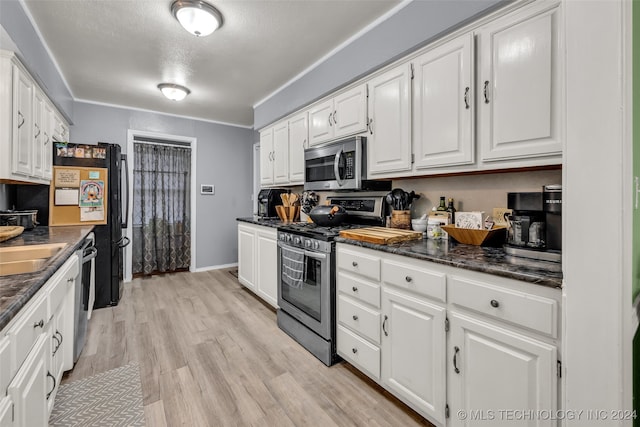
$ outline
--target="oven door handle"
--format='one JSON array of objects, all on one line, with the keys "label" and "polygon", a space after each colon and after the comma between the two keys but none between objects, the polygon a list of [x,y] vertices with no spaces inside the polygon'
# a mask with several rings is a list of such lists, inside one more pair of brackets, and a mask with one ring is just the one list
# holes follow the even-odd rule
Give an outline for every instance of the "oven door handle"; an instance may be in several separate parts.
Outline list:
[{"label": "oven door handle", "polygon": [[326,260],[327,256],[326,254],[322,253],[318,253],[305,250],[304,253],[305,256],[311,258],[319,260]]},{"label": "oven door handle", "polygon": [[341,147],[337,153],[336,153],[334,161],[334,169],[335,179],[337,183],[339,186],[343,186],[346,180],[342,179],[341,179],[340,175],[339,166],[340,160],[343,154],[344,153],[342,148]]}]

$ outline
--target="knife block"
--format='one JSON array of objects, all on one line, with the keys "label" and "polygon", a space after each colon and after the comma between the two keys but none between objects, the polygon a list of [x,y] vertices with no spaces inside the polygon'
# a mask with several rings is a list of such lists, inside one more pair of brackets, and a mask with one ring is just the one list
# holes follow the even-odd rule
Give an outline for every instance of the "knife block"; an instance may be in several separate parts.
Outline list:
[{"label": "knife block", "polygon": [[394,210],[391,212],[390,225],[391,228],[404,229],[410,229],[411,219],[411,214],[410,210]]}]

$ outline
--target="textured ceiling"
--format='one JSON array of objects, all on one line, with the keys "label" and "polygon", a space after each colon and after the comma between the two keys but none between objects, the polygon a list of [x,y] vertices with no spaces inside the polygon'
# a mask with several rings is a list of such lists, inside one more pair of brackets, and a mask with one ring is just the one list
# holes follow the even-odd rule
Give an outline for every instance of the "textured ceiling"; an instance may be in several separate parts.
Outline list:
[{"label": "textured ceiling", "polygon": [[[397,0],[328,0],[324,1],[304,0],[281,1],[269,0],[247,0],[210,1],[224,16],[223,27],[208,37],[197,38],[185,31],[170,13],[170,0],[23,0],[52,53],[75,99],[137,108],[251,127],[253,120],[253,106],[360,30],[398,4]],[[190,88],[191,94],[181,102],[168,101],[156,87],[163,82],[180,84]]]}]

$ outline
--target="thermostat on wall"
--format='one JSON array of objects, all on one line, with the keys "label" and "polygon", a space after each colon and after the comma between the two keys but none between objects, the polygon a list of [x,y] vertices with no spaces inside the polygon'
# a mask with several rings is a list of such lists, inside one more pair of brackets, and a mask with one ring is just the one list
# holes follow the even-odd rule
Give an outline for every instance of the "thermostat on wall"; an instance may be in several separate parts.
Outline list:
[{"label": "thermostat on wall", "polygon": [[201,194],[206,195],[213,195],[215,192],[215,186],[213,185],[208,185],[202,184],[201,187]]}]

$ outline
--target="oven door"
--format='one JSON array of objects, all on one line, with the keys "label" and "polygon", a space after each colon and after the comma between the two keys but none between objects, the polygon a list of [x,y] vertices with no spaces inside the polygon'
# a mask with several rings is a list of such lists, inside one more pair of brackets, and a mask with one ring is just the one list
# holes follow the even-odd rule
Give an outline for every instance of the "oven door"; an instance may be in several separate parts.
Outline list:
[{"label": "oven door", "polygon": [[[282,242],[278,242],[278,307],[296,319],[320,336],[328,340],[332,338],[332,332],[333,300],[332,289],[334,285],[333,275],[331,269],[333,253],[326,253],[303,250],[291,247]],[[304,252],[303,264],[304,270],[301,280],[293,286],[283,279],[282,248]]]}]

